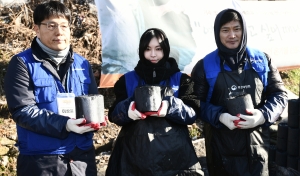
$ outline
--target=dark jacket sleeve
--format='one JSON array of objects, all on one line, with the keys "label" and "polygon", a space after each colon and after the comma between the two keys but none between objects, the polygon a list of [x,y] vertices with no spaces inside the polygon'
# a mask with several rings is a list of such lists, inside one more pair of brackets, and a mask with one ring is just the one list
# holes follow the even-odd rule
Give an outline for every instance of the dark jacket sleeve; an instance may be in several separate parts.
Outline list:
[{"label": "dark jacket sleeve", "polygon": [[191,124],[195,122],[197,116],[196,113],[200,108],[200,101],[197,97],[194,91],[194,83],[190,77],[186,74],[183,73],[181,77],[180,82],[179,93],[178,98],[171,96],[164,98],[169,101],[169,106],[168,113],[165,118],[169,119],[171,121],[182,124]]},{"label": "dark jacket sleeve", "polygon": [[114,87],[114,91],[116,98],[112,105],[109,109],[108,115],[109,121],[121,126],[125,125],[131,122],[133,122],[133,120],[128,117],[128,109],[130,104],[133,99],[132,97],[128,97],[127,94],[126,87],[125,76],[124,75],[119,78],[119,80],[115,83]]},{"label": "dark jacket sleeve", "polygon": [[8,66],[6,74],[4,80],[4,88],[7,101],[8,107],[13,119],[17,125],[34,132],[52,137],[61,138],[61,139],[67,137],[68,133],[65,127],[66,123],[69,118],[64,116],[57,115],[52,112],[45,109],[39,109],[36,105],[35,97],[33,91],[34,89],[32,80],[30,78],[27,68],[25,64],[21,59],[16,56],[14,56],[11,60]]},{"label": "dark jacket sleeve", "polygon": [[260,109],[266,119],[266,121],[265,125],[270,125],[275,122],[282,113],[285,108],[287,104],[288,99],[288,95],[285,87],[278,70],[277,69],[272,63],[271,58],[266,54],[267,57],[269,61],[268,65],[270,70],[268,73],[268,84],[266,88],[265,96],[263,96],[263,102],[265,102],[261,108]]},{"label": "dark jacket sleeve", "polygon": [[206,79],[205,71],[204,70],[203,59],[199,61],[198,61],[196,65],[194,67],[191,73],[192,80],[194,81],[194,90],[197,97],[200,101],[201,102],[201,106],[197,113],[199,118],[217,128],[223,126],[221,122],[220,124],[219,117],[225,110],[226,109],[221,106],[217,106],[205,101],[206,100],[209,88],[209,85]]},{"label": "dark jacket sleeve", "polygon": [[66,129],[66,124],[69,119],[68,117],[59,115],[45,109],[40,109],[35,105],[26,105],[21,108],[17,109],[12,113],[12,117],[15,122],[20,126],[28,130],[44,135],[61,139],[63,139],[67,137],[69,133]]}]

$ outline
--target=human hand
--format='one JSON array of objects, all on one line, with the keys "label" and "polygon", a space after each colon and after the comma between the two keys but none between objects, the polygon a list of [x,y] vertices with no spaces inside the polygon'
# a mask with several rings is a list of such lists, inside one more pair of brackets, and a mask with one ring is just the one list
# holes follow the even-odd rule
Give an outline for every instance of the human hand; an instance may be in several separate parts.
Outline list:
[{"label": "human hand", "polygon": [[163,100],[160,107],[158,111],[154,112],[145,112],[144,114],[147,116],[154,116],[161,117],[165,117],[168,111],[169,106],[169,102],[167,100]]},{"label": "human hand", "polygon": [[100,123],[90,122],[92,123],[85,124],[81,126],[88,126],[94,129],[95,130],[99,130],[101,126]]},{"label": "human hand", "polygon": [[[238,123],[241,121],[246,121],[244,119],[240,118],[238,119],[240,120],[235,120],[233,121],[235,126],[237,126],[237,128],[239,128]],[[240,117],[240,114],[237,114],[237,117]]]},{"label": "human hand", "polygon": [[86,120],[85,118],[81,118],[79,119],[69,119],[67,122],[66,127],[67,131],[72,132],[70,131],[80,134],[82,134],[86,132],[94,131],[95,129],[92,127],[88,125],[86,125]]},{"label": "human hand", "polygon": [[257,109],[246,109],[246,113],[251,115],[247,115],[239,114],[240,119],[241,118],[245,120],[243,121],[241,121],[237,124],[238,128],[242,129],[246,129],[253,128],[262,124],[265,123],[265,119],[261,111]]},{"label": "human hand", "polygon": [[100,123],[100,127],[103,127],[107,126],[108,118],[108,116],[105,116],[104,118],[104,122]]},{"label": "human hand", "polygon": [[80,125],[83,126],[89,126],[95,130],[96,131],[100,129],[102,127],[108,126],[107,125],[108,118],[106,115],[104,121],[105,119],[105,121],[101,123],[97,123],[93,122],[86,124]]},{"label": "human hand", "polygon": [[138,111],[135,107],[135,103],[133,100],[130,104],[128,111],[128,117],[132,119],[132,120],[136,120],[145,119],[146,117],[146,115]]},{"label": "human hand", "polygon": [[229,128],[231,130],[235,129],[236,128],[238,127],[235,125],[235,121],[240,120],[240,118],[235,116],[233,116],[228,113],[222,113],[219,118],[219,121]]}]

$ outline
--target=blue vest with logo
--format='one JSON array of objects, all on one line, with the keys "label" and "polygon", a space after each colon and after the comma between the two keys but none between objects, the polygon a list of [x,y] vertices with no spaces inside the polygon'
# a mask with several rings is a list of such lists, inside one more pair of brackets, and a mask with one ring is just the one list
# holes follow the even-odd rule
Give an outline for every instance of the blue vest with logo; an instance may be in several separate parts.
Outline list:
[{"label": "blue vest with logo", "polygon": [[[141,83],[141,85],[145,85],[145,82],[139,77],[135,71],[132,71],[125,74],[126,85],[127,95],[128,97],[132,97],[134,93],[136,87],[140,85],[138,84]],[[178,97],[178,91],[180,83],[180,79],[182,74],[181,72],[176,72],[178,73],[173,74],[169,79],[168,85],[165,84],[167,84],[166,81],[164,81],[160,82],[160,85],[170,86],[173,90],[174,92],[173,96],[176,97]],[[138,81],[142,80],[141,81],[141,82]]]},{"label": "blue vest with logo", "polygon": [[[31,48],[17,55],[23,60],[27,67],[29,75],[33,82],[34,86],[34,92],[36,104],[40,109],[46,109],[55,113],[58,113],[56,98],[58,92],[62,93],[71,92],[76,96],[88,94],[89,86],[91,82],[89,71],[88,61],[78,54],[74,53],[74,61],[69,69],[66,77],[67,81],[64,89],[61,81],[51,74],[42,64],[42,62],[38,62],[33,58]],[[92,138],[93,134],[92,132],[81,134],[71,132],[66,139],[60,139],[38,134],[21,127],[17,125],[18,140],[20,153],[29,155],[32,154],[63,154],[68,153],[73,150],[76,146],[84,150],[90,148],[93,144]]]},{"label": "blue vest with logo", "polygon": [[[246,50],[250,63],[246,62],[244,69],[248,69],[252,68],[255,72],[257,72],[263,84],[265,89],[268,83],[267,81],[268,77],[268,73],[270,70],[268,66],[268,60],[264,53],[256,49],[251,48],[247,47]],[[210,102],[216,80],[221,70],[220,66],[221,64],[220,63],[221,59],[218,55],[218,50],[215,50],[206,56],[203,60],[206,77],[207,80],[209,85],[209,89],[207,97],[206,102]],[[231,70],[228,65],[224,64],[224,69],[227,70]]]}]

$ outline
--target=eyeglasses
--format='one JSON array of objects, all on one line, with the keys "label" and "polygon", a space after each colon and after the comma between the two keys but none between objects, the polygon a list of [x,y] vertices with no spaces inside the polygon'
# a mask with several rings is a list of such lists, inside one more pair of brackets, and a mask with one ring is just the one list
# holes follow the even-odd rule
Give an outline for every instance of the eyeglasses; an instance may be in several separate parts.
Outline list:
[{"label": "eyeglasses", "polygon": [[48,30],[52,30],[51,31],[57,28],[58,28],[59,25],[61,29],[65,31],[65,30],[69,29],[70,25],[67,23],[58,24],[53,22],[48,22],[46,23],[39,23],[42,25],[46,25]]}]

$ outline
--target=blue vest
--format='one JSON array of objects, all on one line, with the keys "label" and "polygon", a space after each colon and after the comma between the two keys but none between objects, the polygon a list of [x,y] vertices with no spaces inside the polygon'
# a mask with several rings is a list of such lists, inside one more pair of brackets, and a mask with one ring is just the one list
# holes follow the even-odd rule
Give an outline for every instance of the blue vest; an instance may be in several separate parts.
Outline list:
[{"label": "blue vest", "polygon": [[[247,61],[244,68],[246,70],[251,68],[256,72],[257,72],[263,84],[265,89],[268,83],[267,81],[268,77],[268,73],[270,70],[268,66],[268,60],[264,53],[256,49],[251,48],[247,47],[246,50],[249,59],[251,63],[250,65]],[[221,72],[220,63],[221,59],[218,55],[218,50],[216,50],[205,56],[203,60],[206,77],[207,80],[209,85],[209,89],[207,97],[206,102],[210,102],[215,83],[219,73]],[[231,70],[228,65],[224,64],[224,69],[229,71]]]},{"label": "blue vest", "polygon": [[[139,86],[139,82],[141,79],[141,84],[144,85],[145,85],[145,82],[139,77],[135,71],[132,71],[125,74],[126,85],[127,95],[128,97],[132,97],[134,93],[135,88],[138,86]],[[182,74],[181,72],[178,72],[174,74],[169,78],[169,82],[168,83],[171,88],[172,88],[174,92],[173,96],[176,97],[178,97],[178,91],[180,83],[180,79]],[[161,83],[160,81],[160,85],[164,85],[169,86],[168,85],[166,85],[166,81],[162,81]]]},{"label": "blue vest", "polygon": [[[69,70],[66,77],[67,82],[64,89],[62,83],[45,68],[42,63],[37,61],[33,58],[31,48],[17,55],[23,60],[27,67],[29,75],[33,82],[34,86],[34,92],[36,104],[40,109],[46,109],[55,113],[57,113],[57,105],[56,98],[58,92],[62,93],[69,92],[73,92],[76,96],[88,94],[89,86],[91,82],[89,71],[89,65],[88,61],[78,54],[74,53],[74,61]],[[73,150],[76,146],[84,150],[90,148],[93,144],[92,138],[93,134],[92,132],[81,134],[70,132],[67,138],[63,140],[39,134],[28,130],[17,125],[18,140],[19,148],[21,154],[63,154],[68,153]]]}]

